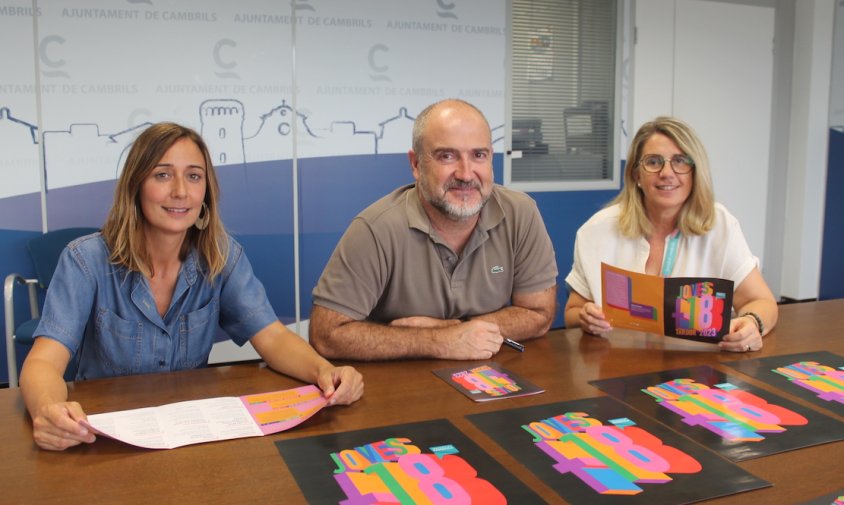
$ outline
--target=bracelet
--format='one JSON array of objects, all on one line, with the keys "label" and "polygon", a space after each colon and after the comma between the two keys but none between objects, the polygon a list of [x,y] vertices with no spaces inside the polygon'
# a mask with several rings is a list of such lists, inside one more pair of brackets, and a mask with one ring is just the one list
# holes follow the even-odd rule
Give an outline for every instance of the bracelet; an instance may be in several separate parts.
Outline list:
[{"label": "bracelet", "polygon": [[760,337],[763,333],[764,328],[761,317],[754,312],[749,311],[744,313],[739,317],[751,317],[754,321],[756,325],[760,335]]}]

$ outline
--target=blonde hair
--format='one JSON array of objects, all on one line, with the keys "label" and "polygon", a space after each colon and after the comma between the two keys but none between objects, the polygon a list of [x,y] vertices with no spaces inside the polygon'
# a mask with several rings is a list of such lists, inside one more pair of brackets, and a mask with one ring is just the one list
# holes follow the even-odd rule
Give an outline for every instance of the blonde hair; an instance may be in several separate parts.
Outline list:
[{"label": "blonde hair", "polygon": [[218,205],[219,187],[208,148],[200,135],[193,130],[175,123],[163,122],[152,125],[139,135],[132,145],[122,172],[117,182],[113,204],[103,227],[102,234],[111,253],[109,258],[111,262],[150,277],[154,275],[144,238],[144,228],[147,222],[141,209],[140,194],[143,183],[168,150],[179,140],[187,139],[193,142],[203,154],[207,181],[204,202],[208,225],[202,231],[193,226],[188,230],[179,254],[181,261],[185,259],[192,248],[196,249],[207,270],[207,279],[212,280],[223,271],[228,253],[228,237],[220,218]]},{"label": "blonde hair", "polygon": [[635,171],[640,169],[640,163],[645,143],[656,133],[664,135],[674,142],[682,151],[694,161],[694,167],[692,171],[692,188],[689,196],[681,208],[678,219],[678,227],[683,235],[703,235],[712,229],[715,220],[714,195],[708,158],[700,139],[691,127],[677,118],[662,116],[642,125],[632,140],[628,153],[622,190],[608,205],[620,204],[619,230],[624,236],[632,238],[647,236],[654,230],[644,206],[644,194],[638,186]]}]

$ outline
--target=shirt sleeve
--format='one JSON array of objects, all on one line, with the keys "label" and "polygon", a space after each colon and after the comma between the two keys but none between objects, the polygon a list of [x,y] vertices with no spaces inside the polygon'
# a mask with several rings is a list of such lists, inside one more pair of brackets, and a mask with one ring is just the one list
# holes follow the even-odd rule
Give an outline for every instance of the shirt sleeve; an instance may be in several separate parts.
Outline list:
[{"label": "shirt sleeve", "polygon": [[588,277],[585,270],[584,259],[584,255],[582,250],[584,246],[584,240],[579,230],[575,239],[572,269],[565,279],[569,289],[574,291],[587,300],[595,300],[594,296],[591,291]]},{"label": "shirt sleeve", "polygon": [[554,249],[541,215],[535,203],[531,200],[522,213],[524,218],[519,220],[519,228],[526,233],[519,233],[522,238],[516,251],[515,264],[515,271],[513,289],[514,293],[533,293],[555,286],[558,273]]},{"label": "shirt sleeve", "polygon": [[727,235],[727,239],[724,245],[725,250],[724,255],[725,264],[723,270],[725,278],[733,280],[736,289],[750,273],[755,268],[759,267],[759,259],[753,255],[741,229],[740,222],[733,216],[728,213],[726,217]]},{"label": "shirt sleeve", "polygon": [[347,229],[331,256],[313,292],[313,303],[343,314],[355,320],[365,320],[376,306],[383,291],[386,266],[384,257],[369,225],[362,218],[355,218]]},{"label": "shirt sleeve", "polygon": [[220,299],[220,325],[237,345],[241,346],[261,330],[278,319],[261,282],[254,274],[252,267],[241,246],[233,243],[231,248],[229,262],[227,269],[228,273],[223,275]]},{"label": "shirt sleeve", "polygon": [[71,249],[66,247],[60,255],[57,266],[48,288],[40,321],[34,333],[36,337],[46,337],[57,341],[66,346],[72,355],[76,353],[84,337],[85,329],[93,315],[93,306],[97,285],[86,259],[80,249]]}]

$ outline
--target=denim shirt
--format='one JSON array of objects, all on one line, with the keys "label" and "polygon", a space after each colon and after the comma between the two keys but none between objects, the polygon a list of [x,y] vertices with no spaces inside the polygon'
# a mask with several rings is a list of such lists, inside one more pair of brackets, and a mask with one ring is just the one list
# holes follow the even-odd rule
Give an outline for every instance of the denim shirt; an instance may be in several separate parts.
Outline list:
[{"label": "denim shirt", "polygon": [[263,328],[277,320],[261,283],[255,276],[241,246],[229,236],[229,252],[224,271],[211,283],[196,250],[192,250],[181,266],[170,305],[163,318],[158,312],[148,279],[142,274],[111,263],[109,250],[100,232],[74,240],[63,251],[48,290],[41,320],[34,335],[51,338],[65,345],[78,365],[76,380],[205,367],[219,328],[224,329],[236,344],[242,345]]}]

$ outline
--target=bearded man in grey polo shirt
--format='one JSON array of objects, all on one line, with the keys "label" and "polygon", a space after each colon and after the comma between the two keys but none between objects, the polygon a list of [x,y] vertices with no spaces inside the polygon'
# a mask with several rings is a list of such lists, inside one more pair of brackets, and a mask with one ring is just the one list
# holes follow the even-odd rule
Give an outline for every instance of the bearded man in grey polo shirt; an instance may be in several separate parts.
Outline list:
[{"label": "bearded man in grey polo shirt", "polygon": [[526,195],[493,183],[491,130],[486,119],[478,109],[465,101],[449,99],[428,106],[415,120],[409,160],[416,183],[401,187],[371,205],[355,218],[337,245],[313,293],[314,304],[310,322],[310,341],[325,357],[368,360],[429,357],[447,359],[487,359],[498,352],[505,338],[519,341],[546,334],[555,314],[557,270],[553,248],[535,202]]}]

